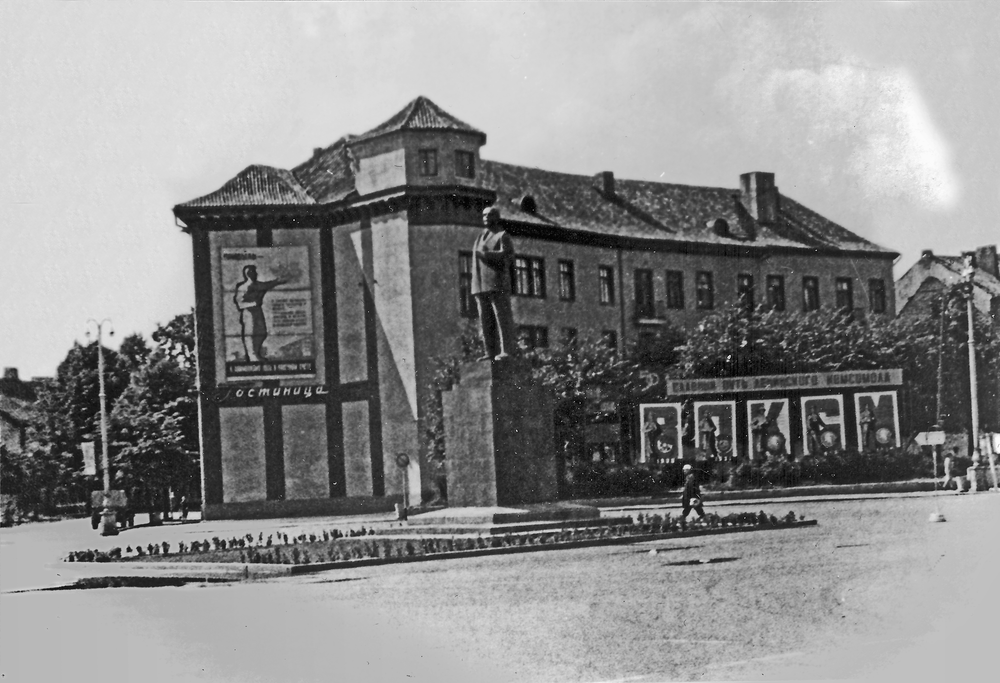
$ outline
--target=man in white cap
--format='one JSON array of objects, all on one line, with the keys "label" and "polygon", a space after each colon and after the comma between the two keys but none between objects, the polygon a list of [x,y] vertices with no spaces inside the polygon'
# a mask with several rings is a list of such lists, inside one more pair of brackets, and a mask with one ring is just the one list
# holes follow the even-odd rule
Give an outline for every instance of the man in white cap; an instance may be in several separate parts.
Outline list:
[{"label": "man in white cap", "polygon": [[682,502],[683,508],[682,515],[682,519],[686,519],[691,510],[694,509],[700,518],[704,518],[704,512],[701,497],[700,487],[697,482],[696,474],[690,464],[683,465],[683,472],[685,476],[685,481],[682,496]]},{"label": "man in white cap", "polygon": [[472,269],[471,293],[477,301],[486,354],[483,359],[503,360],[509,356],[513,347],[513,320],[510,301],[511,289],[510,279],[514,256],[513,244],[507,233],[500,228],[500,210],[491,205],[484,210],[482,216],[484,229],[475,242]]}]

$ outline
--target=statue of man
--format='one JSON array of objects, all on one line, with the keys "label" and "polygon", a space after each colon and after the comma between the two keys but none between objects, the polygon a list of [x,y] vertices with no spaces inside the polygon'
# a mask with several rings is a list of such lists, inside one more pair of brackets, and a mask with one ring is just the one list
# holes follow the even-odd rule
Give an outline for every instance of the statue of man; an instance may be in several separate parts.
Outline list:
[{"label": "statue of man", "polygon": [[477,302],[486,354],[482,359],[502,360],[508,358],[513,348],[513,320],[510,301],[511,289],[510,275],[514,257],[513,243],[507,233],[500,228],[500,210],[494,206],[484,209],[482,216],[484,228],[474,244],[471,291]]}]

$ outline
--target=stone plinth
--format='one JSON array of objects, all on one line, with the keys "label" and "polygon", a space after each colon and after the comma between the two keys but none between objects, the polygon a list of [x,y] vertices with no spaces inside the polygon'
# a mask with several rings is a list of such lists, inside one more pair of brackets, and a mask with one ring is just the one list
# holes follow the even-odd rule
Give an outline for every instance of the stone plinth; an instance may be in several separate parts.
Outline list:
[{"label": "stone plinth", "polygon": [[557,482],[553,427],[553,401],[547,390],[533,380],[528,363],[515,359],[498,362],[484,361],[462,365],[460,382],[449,391],[443,393],[448,501],[450,508],[514,506],[551,501],[557,498]]}]

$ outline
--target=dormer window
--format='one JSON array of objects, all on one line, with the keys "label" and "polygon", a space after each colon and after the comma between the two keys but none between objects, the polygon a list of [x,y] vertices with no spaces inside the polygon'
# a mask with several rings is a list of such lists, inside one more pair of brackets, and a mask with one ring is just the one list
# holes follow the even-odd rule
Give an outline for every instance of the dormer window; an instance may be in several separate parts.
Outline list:
[{"label": "dormer window", "polygon": [[457,177],[472,179],[475,177],[475,158],[472,152],[460,150],[455,150],[455,173]]},{"label": "dormer window", "polygon": [[421,176],[438,176],[438,166],[437,149],[420,149],[418,152],[419,157],[420,173]]}]

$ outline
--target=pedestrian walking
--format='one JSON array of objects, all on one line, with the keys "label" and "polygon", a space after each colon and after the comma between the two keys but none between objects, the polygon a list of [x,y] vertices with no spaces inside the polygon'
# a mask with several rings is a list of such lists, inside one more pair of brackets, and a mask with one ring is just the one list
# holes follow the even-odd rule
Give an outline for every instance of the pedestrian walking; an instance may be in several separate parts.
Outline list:
[{"label": "pedestrian walking", "polygon": [[697,482],[697,477],[695,472],[690,464],[683,465],[683,472],[685,476],[685,481],[682,496],[682,519],[686,519],[691,510],[695,510],[700,518],[704,518],[704,513],[700,488]]}]

